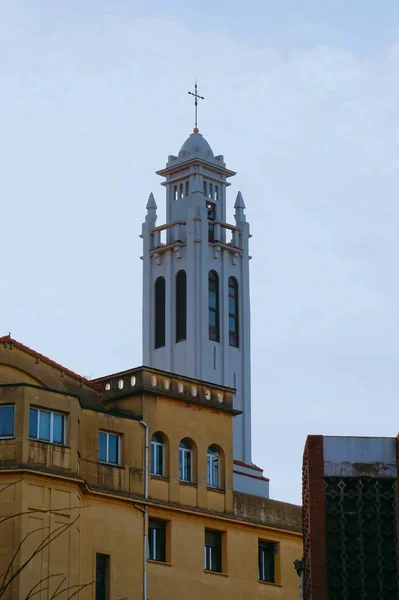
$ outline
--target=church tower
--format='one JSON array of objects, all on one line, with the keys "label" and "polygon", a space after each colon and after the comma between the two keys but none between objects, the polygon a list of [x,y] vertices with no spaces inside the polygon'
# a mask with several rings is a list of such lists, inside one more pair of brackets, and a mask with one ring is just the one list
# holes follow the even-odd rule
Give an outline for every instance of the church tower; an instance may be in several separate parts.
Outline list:
[{"label": "church tower", "polygon": [[177,156],[171,155],[164,169],[156,172],[166,180],[162,183],[166,190],[166,224],[157,225],[157,206],[152,192],[148,200],[146,217],[142,227],[143,247],[143,363],[151,367],[235,388],[234,407],[243,412],[234,418],[234,486],[236,490],[268,496],[268,484],[260,469],[251,464],[250,300],[249,287],[249,226],[246,220],[243,197],[239,191],[234,206],[234,224],[227,222],[226,207],[227,180],[236,174],[227,168],[222,155],[215,156],[209,144],[196,128],[182,146]]}]

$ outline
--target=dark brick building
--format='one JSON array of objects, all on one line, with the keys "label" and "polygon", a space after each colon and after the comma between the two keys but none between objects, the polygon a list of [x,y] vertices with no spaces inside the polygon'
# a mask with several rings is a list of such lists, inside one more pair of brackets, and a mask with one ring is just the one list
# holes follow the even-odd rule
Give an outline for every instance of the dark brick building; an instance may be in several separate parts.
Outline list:
[{"label": "dark brick building", "polygon": [[307,438],[303,458],[303,531],[304,539],[303,578],[303,597],[307,600],[399,600],[399,560],[398,541],[399,522],[398,499],[399,438],[326,437],[312,435]]}]

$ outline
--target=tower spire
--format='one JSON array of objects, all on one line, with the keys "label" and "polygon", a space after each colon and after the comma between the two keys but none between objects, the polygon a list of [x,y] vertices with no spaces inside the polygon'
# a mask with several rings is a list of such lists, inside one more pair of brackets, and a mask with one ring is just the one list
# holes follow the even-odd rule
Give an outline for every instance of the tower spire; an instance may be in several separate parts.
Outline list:
[{"label": "tower spire", "polygon": [[194,103],[195,107],[195,126],[193,130],[194,134],[199,132],[198,125],[198,99],[203,99],[205,98],[197,93],[198,90],[197,81],[195,80],[194,92],[188,91],[188,94],[192,95],[194,97],[195,101]]}]

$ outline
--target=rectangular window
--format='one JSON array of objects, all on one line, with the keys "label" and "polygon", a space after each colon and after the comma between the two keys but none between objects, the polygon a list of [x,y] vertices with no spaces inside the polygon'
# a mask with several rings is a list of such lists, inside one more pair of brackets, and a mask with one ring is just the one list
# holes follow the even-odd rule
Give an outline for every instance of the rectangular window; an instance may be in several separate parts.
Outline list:
[{"label": "rectangular window", "polygon": [[149,518],[148,541],[148,559],[162,562],[166,562],[166,523],[167,522]]},{"label": "rectangular window", "polygon": [[0,405],[0,439],[10,438],[14,437],[14,405]]},{"label": "rectangular window", "polygon": [[95,593],[95,600],[108,600],[109,596],[109,556],[102,554],[96,554],[96,570]]},{"label": "rectangular window", "polygon": [[154,434],[151,443],[151,474],[156,475],[163,476],[164,449],[164,445],[162,439],[158,434]]},{"label": "rectangular window", "polygon": [[29,429],[29,437],[35,439],[52,443],[63,444],[65,443],[65,415],[62,414],[36,408],[30,408]]},{"label": "rectangular window", "polygon": [[99,435],[98,451],[99,461],[117,465],[120,463],[120,435],[101,431],[100,430]]},{"label": "rectangular window", "polygon": [[274,583],[275,581],[275,556],[277,551],[277,547],[275,543],[263,541],[258,541],[258,580],[263,581]]},{"label": "rectangular window", "polygon": [[217,572],[222,572],[222,533],[217,531],[209,530],[205,530],[204,564],[205,570]]},{"label": "rectangular window", "polygon": [[190,449],[183,447],[179,447],[179,479],[182,481],[191,482],[192,478],[192,471],[191,466],[192,460],[192,453]]}]

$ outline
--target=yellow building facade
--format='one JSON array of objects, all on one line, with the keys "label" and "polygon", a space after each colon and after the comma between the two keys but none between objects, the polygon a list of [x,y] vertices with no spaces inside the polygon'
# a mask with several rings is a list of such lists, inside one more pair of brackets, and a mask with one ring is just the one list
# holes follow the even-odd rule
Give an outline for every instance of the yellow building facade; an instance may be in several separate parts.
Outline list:
[{"label": "yellow building facade", "polygon": [[233,408],[233,389],[146,367],[135,368],[90,382],[7,336],[0,338],[0,536],[0,593],[4,599],[55,598],[154,600],[179,599],[261,598],[293,600],[299,597],[299,581],[292,562],[302,556],[301,509],[297,506],[233,491],[233,419],[240,413]]}]

